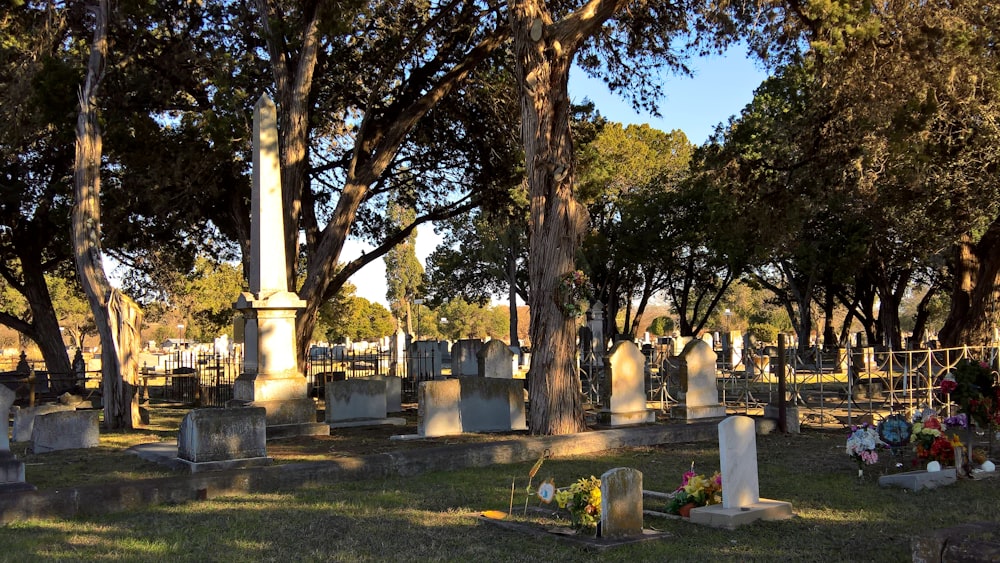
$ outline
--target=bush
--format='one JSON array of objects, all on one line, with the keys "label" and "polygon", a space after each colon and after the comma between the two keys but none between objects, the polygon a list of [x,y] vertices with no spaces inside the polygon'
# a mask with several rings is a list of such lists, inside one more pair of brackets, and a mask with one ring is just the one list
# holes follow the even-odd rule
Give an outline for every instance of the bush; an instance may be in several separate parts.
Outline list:
[{"label": "bush", "polygon": [[747,332],[760,343],[772,343],[776,342],[779,331],[778,328],[773,325],[765,323],[753,323],[748,328]]},{"label": "bush", "polygon": [[674,322],[672,318],[667,316],[661,316],[653,319],[649,327],[649,332],[654,335],[661,336],[672,334],[675,328]]}]

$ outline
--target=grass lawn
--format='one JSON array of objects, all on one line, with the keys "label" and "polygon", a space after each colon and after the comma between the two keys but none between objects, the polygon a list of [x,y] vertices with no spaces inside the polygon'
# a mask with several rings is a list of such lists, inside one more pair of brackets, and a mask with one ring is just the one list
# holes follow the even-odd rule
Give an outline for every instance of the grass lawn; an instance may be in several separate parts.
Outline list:
[{"label": "grass lawn", "polygon": [[[909,561],[911,536],[965,522],[997,520],[1000,480],[961,480],[953,486],[917,493],[877,487],[877,475],[909,460],[884,458],[859,481],[854,463],[844,452],[845,432],[808,431],[799,435],[758,436],[760,496],[791,502],[796,516],[793,520],[757,523],[732,532],[697,526],[684,520],[647,517],[646,527],[670,533],[667,539],[598,552],[480,524],[476,516],[485,509],[508,510],[512,478],[516,481],[515,506],[522,505],[530,463],[309,487],[285,493],[252,495],[154,507],[106,516],[67,520],[38,520],[8,524],[0,535],[0,561],[85,560],[184,561],[691,561]],[[719,468],[717,445],[707,442],[611,451],[595,456],[546,460],[534,482],[553,477],[558,487],[621,465],[642,470],[645,490],[672,491],[693,460],[699,472],[711,473]],[[365,448],[382,447],[381,438],[369,437]],[[305,454],[308,460],[322,455],[325,444]],[[346,444],[327,447],[331,457]],[[129,471],[157,471],[135,467]],[[646,509],[662,509],[647,502]]]}]

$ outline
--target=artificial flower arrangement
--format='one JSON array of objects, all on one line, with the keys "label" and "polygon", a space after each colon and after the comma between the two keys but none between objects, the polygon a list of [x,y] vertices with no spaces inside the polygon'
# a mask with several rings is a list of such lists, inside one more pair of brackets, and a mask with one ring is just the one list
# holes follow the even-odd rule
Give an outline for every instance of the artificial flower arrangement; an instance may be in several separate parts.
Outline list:
[{"label": "artificial flower arrangement", "polygon": [[578,530],[590,533],[596,532],[596,528],[601,516],[601,480],[593,476],[582,478],[568,487],[555,491],[554,499],[560,508],[569,510],[573,526]]},{"label": "artificial flower arrangement", "polygon": [[857,461],[860,476],[865,465],[875,464],[879,458],[877,450],[880,448],[885,448],[890,447],[881,438],[876,427],[867,423],[859,425],[851,425],[851,431],[846,442],[846,453]]},{"label": "artificial flower arrangement", "polygon": [[666,510],[670,514],[682,514],[684,508],[688,505],[692,507],[703,506],[722,503],[722,486],[721,473],[715,472],[711,477],[695,473],[693,462],[691,468],[683,474],[681,484],[672,494]]},{"label": "artificial flower arrangement", "polygon": [[590,280],[580,269],[561,276],[556,292],[557,303],[564,314],[571,318],[577,318],[583,315],[589,306],[592,295],[590,288]]},{"label": "artificial flower arrangement", "polygon": [[[981,429],[986,429],[993,425],[1000,424],[1000,387],[997,383],[997,374],[987,362],[965,359],[958,362],[952,372],[946,375],[940,382],[940,390],[959,407],[959,411],[967,416],[967,421],[975,422]],[[968,422],[962,426],[967,427]]]},{"label": "artificial flower arrangement", "polygon": [[945,434],[946,427],[934,413],[921,413],[914,421],[910,442],[914,445],[916,456],[914,460],[914,465],[933,461],[937,461],[943,465],[954,465],[954,448],[956,444]]}]

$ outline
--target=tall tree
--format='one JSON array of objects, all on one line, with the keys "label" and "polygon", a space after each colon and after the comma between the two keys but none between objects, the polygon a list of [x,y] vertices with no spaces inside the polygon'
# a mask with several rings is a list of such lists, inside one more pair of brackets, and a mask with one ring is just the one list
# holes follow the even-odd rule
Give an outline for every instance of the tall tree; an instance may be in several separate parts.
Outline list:
[{"label": "tall tree", "polygon": [[[405,240],[388,250],[384,257],[386,271],[387,299],[394,317],[400,322],[404,323],[406,332],[411,335],[413,331],[411,312],[411,306],[415,299],[422,297],[422,286],[424,270],[416,255],[416,242],[417,232],[413,231]],[[389,207],[388,213],[391,221],[400,227],[411,224],[415,217],[415,211],[397,199]]]},{"label": "tall tree", "polygon": [[582,431],[584,424],[575,367],[575,319],[568,316],[560,305],[557,289],[562,278],[574,271],[576,254],[587,223],[586,211],[574,195],[575,167],[567,87],[570,68],[580,52],[580,64],[594,72],[604,69],[615,89],[632,91],[635,104],[651,106],[654,98],[651,87],[658,68],[681,66],[670,42],[688,27],[688,17],[694,17],[694,3],[635,5],[624,0],[591,0],[579,6],[550,3],[543,0],[509,0],[508,6],[520,92],[522,136],[531,204],[529,223],[530,238],[529,267],[531,320],[532,362],[528,378],[530,407],[529,430],[537,434],[561,434]]},{"label": "tall tree", "polygon": [[[473,178],[489,156],[465,151],[462,143],[474,118],[460,113],[470,106],[464,101],[479,94],[474,86],[459,90],[476,67],[502,45],[505,34],[498,26],[499,11],[489,3],[451,2],[439,4],[387,1],[347,6],[318,3],[259,0],[255,3],[276,90],[279,120],[283,192],[289,245],[298,245],[298,231],[305,233],[306,276],[298,295],[308,303],[296,322],[300,343],[311,335],[319,306],[365,264],[384,255],[393,246],[405,240],[418,225],[469,210],[467,179]],[[421,198],[414,221],[401,228],[388,228],[381,214],[397,173],[408,182],[419,181]],[[376,248],[338,269],[339,256],[349,235],[367,237]],[[439,104],[448,97],[453,103],[446,107]]]},{"label": "tall tree", "polygon": [[138,408],[138,369],[137,358],[140,336],[141,312],[134,302],[109,284],[104,272],[100,240],[100,183],[101,135],[97,115],[97,94],[107,55],[108,0],[101,0],[94,9],[94,33],[85,81],[80,91],[80,106],[77,128],[75,175],[75,204],[73,210],[73,245],[78,274],[91,306],[102,344],[102,394],[104,406],[104,423],[106,428],[133,428],[141,424]]}]

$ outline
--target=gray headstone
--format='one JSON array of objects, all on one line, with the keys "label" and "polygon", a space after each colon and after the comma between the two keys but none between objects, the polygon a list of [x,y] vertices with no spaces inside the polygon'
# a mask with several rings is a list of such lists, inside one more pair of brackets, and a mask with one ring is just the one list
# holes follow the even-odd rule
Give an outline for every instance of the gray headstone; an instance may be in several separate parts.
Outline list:
[{"label": "gray headstone", "polygon": [[91,448],[99,445],[99,411],[93,410],[85,410],[81,411],[72,410],[35,416],[31,438],[31,448],[34,453],[41,453],[69,449]]},{"label": "gray headstone", "polygon": [[478,354],[484,345],[481,339],[459,339],[452,347],[451,351],[452,375],[457,376],[474,376],[478,375]]},{"label": "gray headstone", "polygon": [[526,429],[523,380],[492,378],[465,378],[460,380],[460,398],[461,428],[463,432],[497,432]]},{"label": "gray headstone", "polygon": [[265,407],[238,407],[222,409],[196,409],[189,412],[182,421],[178,433],[178,459],[194,463],[216,462],[266,457],[266,418]]},{"label": "gray headstone", "polygon": [[0,411],[3,417],[3,431],[0,437],[0,452],[10,451],[10,444],[9,433],[10,429],[8,423],[11,407],[16,398],[16,393],[4,385],[0,385]]},{"label": "gray headstone", "polygon": [[31,440],[35,420],[37,416],[58,412],[71,411],[75,410],[75,406],[59,404],[48,404],[32,407],[23,407],[14,409],[12,440],[15,442],[23,442]]},{"label": "gray headstone", "polygon": [[643,476],[641,472],[632,468],[618,467],[605,472],[601,477],[601,538],[620,538],[638,536],[643,535]]},{"label": "gray headstone", "polygon": [[386,382],[365,378],[353,378],[342,381],[333,381],[326,383],[326,421],[332,423],[365,419],[386,419]]},{"label": "gray headstone", "polygon": [[753,505],[760,501],[759,492],[755,426],[752,418],[744,416],[730,416],[718,425],[721,472],[723,487],[723,508],[736,509]]},{"label": "gray headstone", "polygon": [[482,377],[492,378],[513,379],[513,374],[514,356],[508,345],[501,341],[493,339],[487,342],[478,352],[478,375]]},{"label": "gray headstone", "polygon": [[452,435],[462,433],[462,417],[460,405],[461,397],[461,379],[450,379],[437,381],[421,381],[418,388],[418,435],[428,437]]},{"label": "gray headstone", "polygon": [[391,376],[376,375],[363,378],[370,380],[381,381],[385,383],[386,413],[402,412],[401,400],[402,378]]}]

